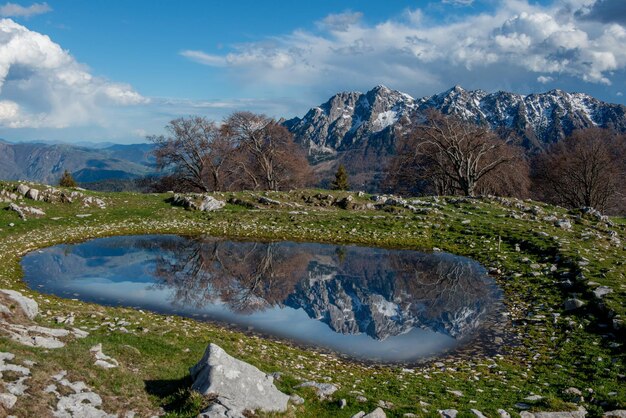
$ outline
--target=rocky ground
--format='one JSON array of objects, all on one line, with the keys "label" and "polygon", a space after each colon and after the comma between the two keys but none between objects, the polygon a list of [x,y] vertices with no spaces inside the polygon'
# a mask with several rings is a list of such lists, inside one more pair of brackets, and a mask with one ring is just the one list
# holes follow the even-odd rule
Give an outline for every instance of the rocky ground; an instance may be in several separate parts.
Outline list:
[{"label": "rocky ground", "polygon": [[[257,415],[376,417],[383,416],[534,417],[624,416],[626,405],[623,349],[626,279],[623,219],[608,219],[592,209],[569,211],[533,202],[487,197],[475,199],[451,198],[400,199],[392,196],[304,191],[285,193],[234,193],[197,196],[106,194],[28,184],[5,183],[0,188],[0,274],[0,373],[0,415],[51,416],[237,416],[247,409],[229,408],[226,396],[208,382],[199,383],[193,368],[213,344],[228,355],[231,372],[240,360],[259,372],[251,382],[270,382],[283,396],[276,394],[282,413],[257,411]],[[24,287],[18,261],[23,254],[52,244],[108,235],[156,232],[345,243],[446,251],[475,258],[488,268],[505,292],[512,339],[495,341],[484,350],[464,350],[420,364],[389,366],[355,363],[333,354],[299,347],[212,324],[124,308],[110,308],[48,296]]]}]

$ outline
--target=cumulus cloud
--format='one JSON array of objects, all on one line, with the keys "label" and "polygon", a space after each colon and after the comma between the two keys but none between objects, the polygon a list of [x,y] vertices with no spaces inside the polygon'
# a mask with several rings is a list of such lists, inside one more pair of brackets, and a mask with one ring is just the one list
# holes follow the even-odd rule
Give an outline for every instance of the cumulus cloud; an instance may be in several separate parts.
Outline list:
[{"label": "cumulus cloud", "polygon": [[10,19],[1,19],[0,24],[0,125],[4,127],[19,128],[39,128],[43,127],[58,128],[91,123],[107,123],[103,115],[111,107],[142,104],[149,101],[126,84],[113,82],[91,75],[87,67],[79,63],[67,52],[45,35],[32,31]]},{"label": "cumulus cloud", "polygon": [[576,13],[577,17],[584,20],[590,20],[605,23],[618,23],[626,26],[626,5],[624,4],[624,0],[597,0],[590,5],[586,5],[580,8]]},{"label": "cumulus cloud", "polygon": [[[539,85],[566,79],[598,85],[610,85],[615,74],[626,70],[626,29],[622,25],[590,19],[600,3],[605,6],[615,0],[599,0],[590,6],[590,0],[556,0],[547,6],[524,0],[497,1],[495,10],[461,16],[443,21],[428,18],[428,8],[408,10],[399,17],[372,24],[364,23],[361,15],[353,12],[329,16],[318,23],[315,31],[300,30],[251,43],[232,45],[224,54],[209,54],[202,51],[184,51],[182,55],[205,65],[230,68],[229,74],[238,77],[238,81],[269,85],[279,88],[289,85],[328,90],[386,83],[418,93],[427,85],[433,89],[444,88],[456,83],[476,84],[484,88],[520,85]],[[582,19],[580,10],[585,7],[587,18]]]},{"label": "cumulus cloud", "polygon": [[0,7],[0,16],[5,17],[25,17],[27,18],[33,16],[47,13],[53,10],[47,3],[35,3],[27,7],[22,6],[18,4],[8,2]]}]

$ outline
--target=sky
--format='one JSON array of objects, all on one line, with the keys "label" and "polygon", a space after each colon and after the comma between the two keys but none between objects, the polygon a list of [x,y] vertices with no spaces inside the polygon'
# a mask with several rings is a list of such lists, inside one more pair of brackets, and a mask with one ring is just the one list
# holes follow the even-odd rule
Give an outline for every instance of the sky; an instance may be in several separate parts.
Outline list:
[{"label": "sky", "polygon": [[199,114],[219,122],[233,111],[248,110],[279,118],[300,116],[340,91],[368,91],[379,83],[417,98],[439,93],[459,84],[464,88],[527,94],[557,89],[589,94],[608,102],[626,104],[626,0],[442,0],[438,1],[364,0],[297,2],[290,0],[186,0],[117,0],[22,2],[0,3],[0,137],[10,141],[114,142],[121,143],[144,142],[146,135],[161,134],[170,119]]}]

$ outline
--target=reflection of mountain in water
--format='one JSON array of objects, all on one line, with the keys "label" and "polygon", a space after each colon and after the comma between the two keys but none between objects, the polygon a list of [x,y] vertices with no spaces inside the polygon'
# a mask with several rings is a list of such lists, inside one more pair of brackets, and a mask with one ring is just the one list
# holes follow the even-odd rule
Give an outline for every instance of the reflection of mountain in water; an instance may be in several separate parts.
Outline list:
[{"label": "reflection of mountain in water", "polygon": [[201,306],[207,302],[219,300],[228,304],[231,309],[245,314],[275,306],[286,306],[303,309],[310,317],[326,323],[334,331],[345,334],[365,333],[373,338],[381,340],[408,332],[416,327],[428,329],[459,339],[471,333],[479,324],[498,296],[495,286],[478,263],[468,259],[447,254],[426,254],[413,251],[389,250],[359,247],[338,247],[320,244],[272,243],[252,243],[209,240],[193,240],[176,252],[179,257],[160,263],[158,270],[161,284],[173,288],[175,292],[175,303]]},{"label": "reflection of mountain in water", "polygon": [[[167,289],[173,306],[200,308],[212,303],[223,303],[235,314],[249,314],[275,307],[288,307],[305,310],[309,317],[325,322],[334,331],[345,334],[365,334],[379,340],[406,333],[415,328],[429,329],[459,339],[468,335],[476,329],[499,297],[497,288],[479,264],[469,259],[446,254],[427,254],[410,251],[304,243],[259,243],[224,241],[210,238],[196,239],[173,236],[138,236],[101,239],[71,247],[56,247],[39,256],[37,266],[30,266],[35,277],[53,271],[63,272],[59,277],[76,279],[107,278],[116,281],[155,283],[155,287]],[[122,266],[124,273],[122,278],[114,272]]]},{"label": "reflection of mountain in water", "polygon": [[363,268],[355,274],[352,265],[363,249],[357,249],[340,264],[321,264],[313,261],[309,267],[308,278],[299,282],[284,304],[296,308],[302,308],[312,317],[327,323],[334,331],[346,334],[366,333],[376,339],[383,339],[408,332],[416,327],[425,328],[459,338],[468,334],[479,325],[480,321],[496,295],[483,270],[478,264],[470,260],[445,254],[432,255],[407,252],[392,252],[388,256],[368,262],[366,254],[359,263]]}]

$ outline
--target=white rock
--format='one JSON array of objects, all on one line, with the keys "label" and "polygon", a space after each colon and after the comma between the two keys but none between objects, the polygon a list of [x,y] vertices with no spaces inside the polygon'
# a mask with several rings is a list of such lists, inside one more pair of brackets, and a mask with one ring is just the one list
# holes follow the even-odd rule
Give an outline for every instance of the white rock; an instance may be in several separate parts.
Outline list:
[{"label": "white rock", "polygon": [[32,188],[30,189],[29,189],[25,196],[26,197],[33,200],[37,201],[39,197],[39,190]]},{"label": "white rock", "polygon": [[14,290],[4,289],[0,289],[0,292],[4,293],[18,304],[29,319],[33,319],[37,316],[38,312],[38,304],[34,300],[23,295],[19,292]]},{"label": "white rock", "polygon": [[15,395],[8,393],[4,393],[0,394],[0,405],[1,405],[7,410],[11,410],[17,401],[17,397]]},{"label": "white rock", "polygon": [[476,417],[481,418],[487,418],[482,412],[476,409],[471,409],[471,411]]},{"label": "white rock", "polygon": [[30,187],[24,184],[19,184],[17,188],[17,193],[23,196],[25,196],[30,189]]},{"label": "white rock", "polygon": [[324,399],[331,396],[335,392],[339,389],[335,385],[327,383],[320,383],[312,381],[308,381],[296,386],[296,388],[307,387],[313,387],[317,394],[320,399]]},{"label": "white rock", "polygon": [[383,410],[382,408],[378,407],[373,411],[368,414],[363,416],[363,418],[386,418],[386,414]]},{"label": "white rock", "polygon": [[211,196],[205,196],[202,201],[199,207],[200,212],[201,211],[214,211],[220,209],[224,207],[226,203],[222,201],[216,199]]},{"label": "white rock", "polygon": [[99,367],[106,368],[115,368],[119,366],[119,364],[117,360],[109,356],[104,354],[102,350],[102,344],[100,343],[90,348],[90,351],[94,356],[96,360],[94,364]]},{"label": "white rock", "polygon": [[211,343],[207,348],[202,359],[189,370],[193,381],[192,389],[204,395],[211,394],[217,395],[217,403],[226,408],[232,414],[241,413],[246,410],[260,410],[268,412],[284,412],[287,408],[289,396],[279,391],[273,384],[273,378],[251,365],[232,357],[216,344]]}]

